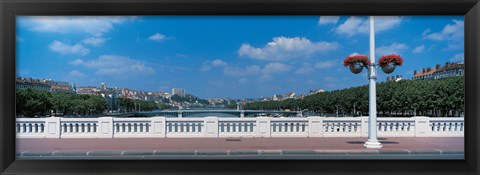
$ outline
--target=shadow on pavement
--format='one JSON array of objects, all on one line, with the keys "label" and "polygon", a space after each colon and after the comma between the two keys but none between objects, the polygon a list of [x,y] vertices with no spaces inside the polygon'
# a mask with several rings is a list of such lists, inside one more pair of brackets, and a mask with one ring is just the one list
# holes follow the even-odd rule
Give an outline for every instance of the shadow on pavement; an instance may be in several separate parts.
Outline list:
[{"label": "shadow on pavement", "polygon": [[[354,144],[365,144],[365,141],[349,141],[345,143]],[[385,144],[399,144],[399,142],[385,141],[380,141],[380,143]]]}]

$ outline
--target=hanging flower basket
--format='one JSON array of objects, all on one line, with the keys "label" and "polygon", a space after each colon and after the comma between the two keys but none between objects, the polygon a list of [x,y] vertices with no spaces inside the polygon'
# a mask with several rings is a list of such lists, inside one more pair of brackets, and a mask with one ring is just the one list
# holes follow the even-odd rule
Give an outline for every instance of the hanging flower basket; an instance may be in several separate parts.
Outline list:
[{"label": "hanging flower basket", "polygon": [[388,63],[388,64],[381,67],[383,72],[387,74],[388,74],[392,73],[395,69],[395,66],[397,66],[393,63]]},{"label": "hanging flower basket", "polygon": [[388,74],[392,73],[395,70],[396,66],[401,66],[403,63],[403,58],[398,55],[392,54],[390,55],[386,55],[382,56],[379,60],[379,66],[383,67],[382,68],[382,71]]},{"label": "hanging flower basket", "polygon": [[344,59],[343,64],[346,68],[347,66],[349,67],[351,72],[355,74],[357,74],[361,72],[365,66],[367,66],[371,64],[370,59],[367,57],[369,56],[359,55],[355,55],[353,56],[349,56]]},{"label": "hanging flower basket", "polygon": [[364,64],[361,62],[356,62],[355,64],[354,62],[352,66],[350,66],[350,71],[355,74],[357,74],[361,72],[362,72],[363,68],[364,68]]}]

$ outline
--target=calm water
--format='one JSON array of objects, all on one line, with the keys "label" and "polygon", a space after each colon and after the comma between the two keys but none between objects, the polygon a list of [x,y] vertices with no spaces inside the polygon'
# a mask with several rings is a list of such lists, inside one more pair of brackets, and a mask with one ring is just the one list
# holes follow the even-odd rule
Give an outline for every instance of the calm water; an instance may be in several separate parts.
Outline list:
[{"label": "calm water", "polygon": [[[205,113],[201,112],[203,113],[197,113],[186,116],[184,114],[183,118],[198,118],[212,116],[220,117],[225,118],[236,118],[241,117],[237,114],[233,114],[214,112]],[[177,111],[154,111],[152,112],[144,112],[136,113],[135,112],[134,117],[147,117],[162,116],[170,118],[175,118],[179,116],[173,115],[174,113],[175,115]],[[289,115],[289,116],[296,117],[296,112],[283,112],[285,117]],[[274,112],[262,111],[253,111],[257,113],[274,114]],[[243,117],[256,117],[255,115],[251,114],[247,115]],[[184,113],[190,111],[183,111]]]}]

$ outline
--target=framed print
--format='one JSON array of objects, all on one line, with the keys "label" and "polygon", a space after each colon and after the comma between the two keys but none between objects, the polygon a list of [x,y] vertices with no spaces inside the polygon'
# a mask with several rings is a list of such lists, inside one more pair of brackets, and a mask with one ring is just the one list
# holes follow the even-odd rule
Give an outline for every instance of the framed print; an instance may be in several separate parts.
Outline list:
[{"label": "framed print", "polygon": [[324,173],[342,174],[378,172],[387,173],[457,173],[461,174],[478,173],[478,101],[478,26],[479,7],[477,1],[354,2],[306,1],[180,1],[98,1],[7,1],[2,4],[1,116],[2,174],[49,173],[141,173],[205,174],[220,173],[301,174]]}]

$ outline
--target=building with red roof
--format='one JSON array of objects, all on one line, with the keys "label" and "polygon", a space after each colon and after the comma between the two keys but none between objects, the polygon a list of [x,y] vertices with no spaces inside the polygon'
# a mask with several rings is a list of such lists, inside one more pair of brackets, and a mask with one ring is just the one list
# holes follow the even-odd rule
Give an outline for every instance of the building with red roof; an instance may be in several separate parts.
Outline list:
[{"label": "building with red roof", "polygon": [[418,72],[416,71],[418,70],[414,70],[414,75],[411,80],[433,80],[450,77],[455,76],[463,76],[464,74],[464,64],[462,63],[454,63],[446,62],[444,66],[439,65],[438,63],[435,68],[428,67],[426,68],[422,68],[422,71]]}]

